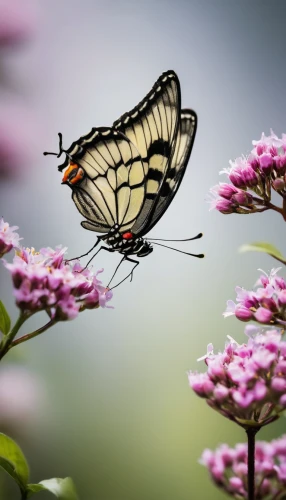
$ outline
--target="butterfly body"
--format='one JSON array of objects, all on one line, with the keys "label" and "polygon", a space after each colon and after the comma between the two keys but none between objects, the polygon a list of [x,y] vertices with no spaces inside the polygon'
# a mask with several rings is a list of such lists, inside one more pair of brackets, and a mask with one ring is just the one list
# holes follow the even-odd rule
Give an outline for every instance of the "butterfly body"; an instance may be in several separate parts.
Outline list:
[{"label": "butterfly body", "polygon": [[86,229],[100,233],[96,245],[99,241],[106,242],[108,251],[117,251],[123,255],[123,259],[134,261],[128,257],[134,255],[141,257],[148,255],[153,251],[153,247],[144,237],[157,223],[170,205],[182,181],[192,149],[197,127],[197,117],[195,111],[188,109],[181,109],[180,83],[175,72],[169,71],[162,74],[151,90],[137,106],[114,122],[112,127],[93,128],[90,132],[76,141],[65,151],[62,147],[62,137],[60,133],[60,151],[58,155],[66,154],[65,162],[57,168],[64,172],[62,181],[72,189],[72,198],[78,210],[85,219],[81,224]]},{"label": "butterfly body", "polygon": [[106,236],[102,237],[102,241],[108,244],[109,248],[109,251],[117,251],[121,254],[126,256],[131,255],[135,255],[138,257],[144,257],[150,254],[154,250],[151,244],[143,238],[134,236],[133,234],[129,232],[122,234],[118,231],[118,226],[114,226]]}]

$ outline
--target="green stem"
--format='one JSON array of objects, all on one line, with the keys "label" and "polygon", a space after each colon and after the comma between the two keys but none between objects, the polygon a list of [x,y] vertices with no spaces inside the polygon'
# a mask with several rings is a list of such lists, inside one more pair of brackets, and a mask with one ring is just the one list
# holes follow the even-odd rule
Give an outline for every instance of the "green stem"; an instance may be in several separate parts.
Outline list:
[{"label": "green stem", "polygon": [[21,312],[14,326],[9,333],[5,336],[4,336],[0,345],[0,360],[5,356],[10,348],[13,341],[19,330],[25,321],[28,319],[29,315],[22,313]]},{"label": "green stem", "polygon": [[10,347],[11,348],[35,337],[39,335],[51,327],[55,324],[56,324],[57,320],[51,319],[47,324],[40,328],[29,334],[24,335],[21,337],[13,341]]}]

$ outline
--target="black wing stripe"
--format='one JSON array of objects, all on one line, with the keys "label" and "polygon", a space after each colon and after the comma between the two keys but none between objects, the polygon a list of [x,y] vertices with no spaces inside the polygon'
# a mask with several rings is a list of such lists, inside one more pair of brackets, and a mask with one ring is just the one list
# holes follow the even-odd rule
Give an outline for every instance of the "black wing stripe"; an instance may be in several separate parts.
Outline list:
[{"label": "black wing stripe", "polygon": [[[108,182],[105,176],[103,177],[98,176],[96,180],[93,182],[96,189],[97,189],[101,196],[106,208],[107,213],[109,213],[111,221],[112,220],[114,224],[116,220],[115,215],[116,214],[113,214],[108,203],[104,194],[104,192],[96,183],[96,181],[102,178],[106,180]],[[93,203],[94,205],[94,200]],[[98,203],[97,204],[98,206]]]},{"label": "black wing stripe", "polygon": [[94,222],[88,221],[82,221],[81,224],[82,227],[88,230],[97,232],[102,233],[107,233],[109,228],[106,226],[101,225],[100,223],[95,224]]},{"label": "black wing stripe", "polygon": [[195,137],[197,125],[197,117],[195,112],[191,110],[182,110],[181,115],[181,125],[177,140],[176,149],[170,165],[170,167],[161,189],[160,194],[156,201],[155,208],[150,217],[148,223],[148,228],[146,225],[146,230],[141,233],[142,236],[151,230],[168,208],[176,193],[179,187],[185,172],[189,160]]},{"label": "black wing stripe", "polygon": [[[79,160],[79,164],[84,168],[84,163],[86,163],[93,171],[94,169],[94,178],[95,178],[102,173],[97,170],[98,163],[97,162],[93,162],[97,165],[96,166],[88,161],[86,158],[84,159]],[[87,154],[88,152],[93,159],[93,156],[88,150],[87,152]]]},{"label": "black wing stripe", "polygon": [[[111,164],[108,162],[106,157],[104,157],[104,155],[100,150],[97,144],[95,144],[94,147],[94,149],[99,157],[102,161],[104,166],[100,165],[99,163],[99,159],[94,161],[96,161],[96,162],[100,167],[102,171],[103,172],[100,172],[101,175],[105,175],[104,174],[109,167],[110,169]],[[87,152],[89,152],[88,150],[87,148]],[[104,144],[103,142],[102,145]]]},{"label": "black wing stripe", "polygon": [[[102,175],[106,172],[96,159],[92,153],[92,152],[87,149],[86,152],[88,154],[92,157],[93,161],[97,166],[97,174]],[[107,163],[103,156],[100,152],[96,146],[95,145],[95,149],[100,156],[101,156],[103,160]],[[108,163],[107,165],[109,166]],[[90,163],[89,164],[90,166]]]},{"label": "black wing stripe", "polygon": [[109,226],[102,212],[98,206],[94,206],[93,200],[90,197],[88,193],[83,190],[74,191],[72,195],[73,200],[75,203],[80,213],[87,219],[93,222],[95,217],[96,221],[99,226],[104,227],[104,226],[108,229]]}]

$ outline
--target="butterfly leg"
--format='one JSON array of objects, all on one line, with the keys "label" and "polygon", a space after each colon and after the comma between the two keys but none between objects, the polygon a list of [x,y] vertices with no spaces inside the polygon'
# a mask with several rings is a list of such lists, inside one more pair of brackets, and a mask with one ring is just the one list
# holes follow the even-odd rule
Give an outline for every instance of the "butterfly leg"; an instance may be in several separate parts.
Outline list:
[{"label": "butterfly leg", "polygon": [[127,277],[131,276],[130,277],[132,278],[130,278],[130,282],[132,282],[133,276],[134,271],[137,266],[139,265],[139,261],[137,261],[133,259],[132,259],[127,256],[126,259],[126,260],[130,262],[135,263],[135,265],[130,273]]},{"label": "butterfly leg", "polygon": [[[65,261],[67,262],[71,262],[69,261],[77,260],[85,256],[86,256],[95,249],[98,244],[100,243],[101,239],[102,238],[97,236],[97,240],[96,242],[91,249],[87,252],[75,258],[69,259]],[[93,258],[96,254],[92,257]]]},{"label": "butterfly leg", "polygon": [[139,264],[139,262],[127,256],[124,256],[116,268],[114,273],[108,285],[108,288],[113,279],[116,274],[117,271],[124,260],[127,261],[134,263],[135,265],[130,273],[122,280],[116,285],[110,289],[113,289],[117,287],[121,284],[130,276],[131,276],[130,282],[133,278],[133,273],[135,269]]},{"label": "butterfly leg", "polygon": [[[111,252],[115,251],[111,248],[105,247],[100,247],[98,251],[93,255],[87,263],[85,267],[85,269],[87,268],[90,263],[98,253],[102,250],[109,251],[107,252]],[[99,243],[97,242],[95,246],[92,248],[96,248],[94,247]],[[89,251],[88,253],[90,253]],[[99,240],[100,242],[100,239]]]}]

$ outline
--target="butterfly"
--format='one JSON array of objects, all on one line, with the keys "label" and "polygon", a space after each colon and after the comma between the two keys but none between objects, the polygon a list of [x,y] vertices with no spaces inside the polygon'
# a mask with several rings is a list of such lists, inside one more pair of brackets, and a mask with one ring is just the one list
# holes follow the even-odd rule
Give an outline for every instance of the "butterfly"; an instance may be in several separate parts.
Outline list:
[{"label": "butterfly", "polygon": [[[181,109],[181,96],[179,79],[174,71],[167,71],[162,74],[149,92],[140,103],[113,123],[112,127],[93,128],[90,132],[77,140],[65,151],[62,146],[62,134],[59,133],[59,154],[44,152],[44,155],[53,154],[59,158],[63,152],[66,156],[65,161],[58,167],[59,171],[64,171],[62,182],[72,189],[72,198],[78,210],[85,219],[81,224],[86,229],[100,233],[95,244],[90,251],[80,257],[84,256],[91,252],[101,241],[108,245],[101,247],[92,258],[102,249],[112,252],[117,251],[123,256],[113,275],[112,280],[120,264],[125,260],[135,264],[131,272],[120,283],[130,276],[132,281],[134,268],[140,263],[132,257],[145,257],[153,251],[152,240],[158,245],[165,246],[155,241],[169,241],[143,238],[156,224],[170,205],[182,181],[191,153],[197,129],[197,115],[192,109]],[[188,241],[202,237],[201,233],[193,238],[178,241]],[[181,252],[201,258],[202,254],[192,254]]]}]

